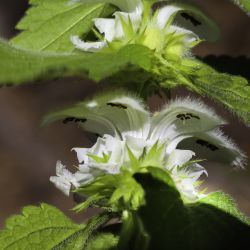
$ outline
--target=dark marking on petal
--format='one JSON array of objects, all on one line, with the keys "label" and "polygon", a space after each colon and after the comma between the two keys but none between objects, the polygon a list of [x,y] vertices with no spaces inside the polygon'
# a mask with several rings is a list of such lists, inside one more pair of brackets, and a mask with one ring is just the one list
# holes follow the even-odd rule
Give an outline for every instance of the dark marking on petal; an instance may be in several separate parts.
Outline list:
[{"label": "dark marking on petal", "polygon": [[181,119],[182,118],[184,114],[178,114],[176,117],[176,118]]},{"label": "dark marking on petal", "polygon": [[196,19],[191,15],[185,12],[181,13],[180,15],[187,20],[189,20],[194,26],[198,26],[202,25],[202,23]]},{"label": "dark marking on petal", "polygon": [[65,119],[64,118],[63,123],[66,124],[70,122],[80,123],[79,122],[83,123],[87,121],[87,119],[83,118],[79,118],[69,117]]},{"label": "dark marking on petal", "polygon": [[69,118],[65,118],[63,121],[64,124],[66,124],[70,122],[73,122],[74,120],[74,118],[72,117],[67,117]]},{"label": "dark marking on petal", "polygon": [[211,144],[208,142],[204,140],[199,139],[195,142],[198,144],[204,147],[206,147],[212,151],[216,151],[220,149],[216,146],[212,144]]},{"label": "dark marking on petal", "polygon": [[115,107],[122,109],[127,109],[127,106],[124,105],[119,103],[113,103],[109,102],[111,103],[107,103],[108,106]]},{"label": "dark marking on petal", "polygon": [[209,144],[209,148],[213,151],[216,151],[220,149],[216,146],[211,144]]},{"label": "dark marking on petal", "polygon": [[192,113],[187,113],[185,114],[193,118],[200,120],[200,117],[196,115],[195,115]]},{"label": "dark marking on petal", "polygon": [[208,143],[209,142],[199,139],[196,141],[196,143],[201,145],[202,146],[206,146]]},{"label": "dark marking on petal", "polygon": [[175,117],[182,120],[190,120],[192,118],[196,118],[194,119],[200,120],[200,117],[191,113],[185,113],[187,114],[180,113],[182,114],[179,114]]}]

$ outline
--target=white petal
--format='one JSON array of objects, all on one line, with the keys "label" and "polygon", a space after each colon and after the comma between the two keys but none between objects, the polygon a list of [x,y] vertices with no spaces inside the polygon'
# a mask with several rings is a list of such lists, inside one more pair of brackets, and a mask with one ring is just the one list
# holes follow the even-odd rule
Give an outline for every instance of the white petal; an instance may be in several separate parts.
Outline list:
[{"label": "white petal", "polygon": [[114,136],[119,137],[119,132],[117,129],[117,128],[113,122],[107,116],[107,118],[103,116],[102,115],[100,112],[100,106],[99,106],[95,108],[94,107],[89,110],[93,112],[85,116],[87,119],[87,121],[83,124],[80,126],[83,128],[87,131],[91,132],[97,135],[98,136],[102,136],[105,134],[109,134]]},{"label": "white petal", "polygon": [[93,107],[88,107],[89,113],[90,114],[85,117],[89,120],[83,124],[82,127],[87,130],[101,135],[105,134],[109,134],[113,136],[122,138],[126,135],[130,135],[136,137],[142,137],[147,138],[149,133],[150,125],[150,116],[149,112],[145,110],[144,106],[140,100],[133,97],[122,95],[117,95],[117,97],[113,97],[109,96],[100,98],[101,99],[96,98],[97,106]]},{"label": "white petal", "polygon": [[115,37],[116,39],[120,39],[124,37],[125,34],[124,33],[122,22],[121,20],[125,21],[128,25],[131,22],[134,33],[135,32],[137,31],[140,25],[142,17],[141,18],[141,14],[134,13],[116,12],[114,13],[115,19]]},{"label": "white petal", "polygon": [[76,187],[78,186],[78,184],[74,176],[74,174],[73,174],[68,170],[66,168],[59,160],[56,165],[56,174],[58,177],[62,177],[67,181],[72,184]]},{"label": "white petal", "polygon": [[83,164],[86,163],[87,165],[88,161],[88,158],[87,153],[89,149],[85,148],[73,148],[72,151],[75,151],[77,155],[77,157],[79,164]]},{"label": "white petal", "polygon": [[109,135],[105,135],[103,139],[105,143],[105,148],[100,150],[102,151],[100,157],[103,156],[103,152],[104,153],[109,156],[108,162],[106,163],[101,163],[95,162],[93,159],[90,164],[90,168],[95,168],[103,171],[110,174],[118,174],[120,171],[120,169],[124,162],[124,153],[125,143],[122,141]]},{"label": "white petal", "polygon": [[172,19],[174,15],[178,13],[182,8],[178,6],[173,5],[169,5],[160,9],[157,14],[157,25],[160,29],[164,29],[167,23],[171,22]]},{"label": "white petal", "polygon": [[80,186],[87,184],[94,180],[98,175],[93,175],[92,173],[90,174],[91,173],[87,174],[87,173],[85,174],[79,171],[75,173],[75,177],[78,182]]},{"label": "white petal", "polygon": [[195,42],[199,41],[199,37],[193,32],[190,30],[176,26],[177,25],[171,25],[169,28],[169,32],[172,32],[181,34],[185,35],[185,41],[189,44],[191,44]]},{"label": "white petal", "polygon": [[69,196],[70,194],[71,184],[69,182],[65,182],[64,178],[60,177],[58,177],[52,176],[54,177],[50,177],[50,182],[52,182],[56,187],[57,188],[61,191],[66,195]]},{"label": "white petal", "polygon": [[167,159],[166,166],[167,169],[171,169],[176,167],[181,166],[185,164],[190,161],[195,154],[193,151],[187,150],[180,150],[176,149],[169,155]]},{"label": "white petal", "polygon": [[106,146],[106,142],[104,138],[98,137],[98,138],[94,146],[90,148],[73,148],[72,150],[76,152],[79,163],[80,171],[83,173],[90,173],[91,171],[90,166],[92,161],[93,161],[89,155],[94,155],[99,157],[103,157],[103,154],[108,154],[108,152]]},{"label": "white petal", "polygon": [[176,15],[174,20],[174,24],[181,27],[191,31],[198,35],[200,39],[211,41],[215,41],[218,39],[220,31],[216,24],[205,15],[198,9],[192,6],[192,7],[182,4],[184,5],[180,5],[181,9]]},{"label": "white petal", "polygon": [[207,133],[199,133],[190,138],[186,138],[179,143],[178,148],[183,149],[189,149],[195,152],[197,157],[200,159],[205,159],[207,160],[225,164],[231,164],[243,168],[246,161],[246,157],[244,153],[229,139],[223,135],[221,131],[218,130],[213,132]]},{"label": "white petal", "polygon": [[[139,159],[142,154],[144,150],[147,146],[147,140],[144,138],[140,138],[127,135],[128,136],[125,136],[126,145],[136,158]],[[128,153],[126,155],[127,158],[125,159],[129,160]]]},{"label": "white petal", "polygon": [[112,42],[115,36],[115,21],[114,19],[102,18],[95,18],[94,21],[95,25],[102,35],[104,32],[104,36],[107,41]]},{"label": "white petal", "polygon": [[57,176],[50,177],[50,181],[55,184],[56,187],[61,190],[64,194],[68,195],[70,194],[70,190],[72,185],[77,188],[78,186],[79,188],[79,184],[77,181],[74,175],[69,171],[68,171],[64,165],[63,166],[59,160],[56,165],[56,174]]},{"label": "white petal", "polygon": [[201,175],[206,174],[204,175],[208,176],[208,174],[204,167],[200,166],[202,165],[196,164],[192,164],[191,166],[187,167],[188,176],[194,181],[192,182],[196,182],[199,179]]},{"label": "white petal", "polygon": [[109,163],[117,163],[121,164],[123,163],[123,159],[125,143],[119,139],[113,137],[109,135],[105,135],[104,137],[105,141],[105,145],[106,149],[110,154],[110,158]]},{"label": "white petal", "polygon": [[207,174],[206,170],[201,166],[198,164],[193,164],[184,168],[180,168],[176,167],[171,171],[171,175],[174,180],[176,184],[177,188],[180,192],[183,195],[191,201],[195,201],[196,200],[202,196],[197,190],[196,183],[202,174]]},{"label": "white petal", "polygon": [[85,42],[81,40],[78,36],[71,36],[71,41],[77,49],[82,50],[86,52],[95,52],[99,51],[107,46],[107,43],[105,41],[91,42]]},{"label": "white petal", "polygon": [[226,123],[223,119],[216,115],[216,113],[205,105],[203,103],[186,98],[187,99],[178,99],[174,101],[167,105],[162,111],[155,115],[152,119],[151,138],[155,140],[159,139],[162,141],[166,140],[171,141],[180,136],[185,135],[201,132],[206,132]]}]

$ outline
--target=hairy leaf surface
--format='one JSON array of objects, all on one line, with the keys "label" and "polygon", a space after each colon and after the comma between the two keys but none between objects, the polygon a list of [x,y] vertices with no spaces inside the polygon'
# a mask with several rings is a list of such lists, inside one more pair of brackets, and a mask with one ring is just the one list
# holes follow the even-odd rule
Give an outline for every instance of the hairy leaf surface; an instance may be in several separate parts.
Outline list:
[{"label": "hairy leaf surface", "polygon": [[138,45],[130,45],[123,48],[120,51],[108,54],[72,53],[65,53],[37,52],[21,49],[12,46],[0,39],[0,85],[10,84],[11,85],[17,85],[38,80],[49,79],[53,79],[57,77],[70,76],[77,76],[88,77],[96,81],[99,81],[107,77],[109,77],[123,69],[129,64],[137,66],[149,70],[151,66],[151,62],[152,54],[150,50],[145,47]]},{"label": "hairy leaf surface", "polygon": [[18,29],[22,31],[19,35],[12,40],[12,44],[25,48],[40,51],[54,51],[69,52],[74,50],[74,46],[71,42],[69,38],[73,35],[83,36],[93,27],[93,19],[101,16],[105,16],[111,13],[109,7],[103,3],[95,4],[83,4],[85,3],[66,0],[29,0],[32,7],[28,9],[25,17],[21,20],[17,26]]},{"label": "hairy leaf surface", "polygon": [[22,215],[14,216],[7,220],[6,229],[0,232],[0,245],[2,250],[6,249],[10,250],[23,249],[46,250],[51,249],[82,249],[83,239],[82,239],[84,231],[85,225],[78,225],[74,223],[61,212],[55,208],[46,204],[42,204],[41,207],[35,207],[31,206],[23,208]]},{"label": "hairy leaf surface", "polygon": [[[110,233],[98,234],[96,231],[113,217],[109,214],[101,214],[96,216],[89,220],[86,224],[78,225],[73,222],[60,211],[54,207],[43,203],[40,207],[29,206],[24,208],[21,215],[13,216],[6,221],[6,229],[0,231],[0,245],[3,250],[29,249],[36,250],[50,250],[61,249],[65,250],[100,249],[110,249],[108,248],[117,244],[117,237]],[[101,248],[106,244],[107,248]]]},{"label": "hairy leaf surface", "polygon": [[248,82],[245,78],[238,76],[234,76],[218,72],[210,67],[204,65],[198,70],[194,79],[188,86],[192,90],[204,95],[204,94],[215,100],[220,103],[221,103],[231,111],[236,114],[244,121],[248,123],[250,122],[250,87]]}]

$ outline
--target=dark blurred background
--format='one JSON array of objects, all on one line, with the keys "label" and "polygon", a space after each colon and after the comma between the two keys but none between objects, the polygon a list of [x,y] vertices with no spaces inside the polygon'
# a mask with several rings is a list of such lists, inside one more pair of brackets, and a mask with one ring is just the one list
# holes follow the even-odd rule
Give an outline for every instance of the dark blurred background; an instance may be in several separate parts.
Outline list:
[{"label": "dark blurred background", "polygon": [[[49,177],[55,174],[55,164],[58,159],[69,165],[76,164],[75,155],[69,150],[73,147],[87,147],[92,145],[83,132],[73,125],[63,125],[59,123],[53,124],[47,127],[41,127],[40,123],[43,116],[49,111],[80,101],[98,91],[95,84],[79,79],[72,78],[41,83],[43,84],[30,85],[12,88],[0,88],[0,228],[2,227],[6,218],[14,213],[18,213],[23,206],[30,204],[36,205],[43,202],[55,205],[77,221],[83,221],[86,217],[95,212],[92,210],[83,215],[74,215],[70,210],[74,205],[72,198],[66,197],[49,182]],[[222,35],[220,40],[215,44],[204,43],[195,50],[196,54],[202,56],[213,54],[217,55],[224,54],[235,56],[244,55],[250,56],[250,19],[242,11],[226,0],[198,0],[189,2],[193,2],[200,7],[220,25]],[[234,170],[229,166],[220,166],[212,163],[208,168],[209,176],[205,182],[205,186],[209,186],[209,191],[218,190],[223,190],[234,197],[243,211],[250,215],[250,172],[248,168],[243,171]],[[0,0],[0,36],[8,39],[14,36],[17,32],[14,27],[18,21],[23,15],[28,6],[27,0]],[[208,99],[203,100],[213,105],[220,114],[227,117],[231,124],[225,128],[226,133],[230,134],[246,153],[250,156],[250,137],[249,130],[233,116],[219,106]],[[173,95],[191,95],[186,90],[177,89]],[[159,106],[159,102],[153,98],[149,101],[153,107]]]}]

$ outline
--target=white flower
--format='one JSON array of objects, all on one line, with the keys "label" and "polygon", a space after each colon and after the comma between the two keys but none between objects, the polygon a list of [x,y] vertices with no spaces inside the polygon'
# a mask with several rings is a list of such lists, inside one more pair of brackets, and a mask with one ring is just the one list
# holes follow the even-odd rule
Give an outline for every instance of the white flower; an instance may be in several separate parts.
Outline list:
[{"label": "white flower", "polygon": [[80,172],[86,173],[92,173],[94,177],[99,171],[109,174],[117,174],[120,172],[120,168],[124,161],[124,154],[125,146],[124,142],[120,140],[109,135],[106,135],[102,138],[98,138],[96,144],[91,148],[72,148],[77,154],[78,160],[80,164],[79,167]]},{"label": "white flower", "polygon": [[201,175],[206,174],[204,175],[208,175],[206,170],[200,165],[196,163],[185,165],[187,163],[195,156],[195,153],[191,151],[187,150],[181,150],[175,149],[169,156],[166,163],[166,167],[170,173],[174,181],[176,186],[181,193],[190,200],[194,200],[198,197],[202,197],[203,195],[198,193],[196,186],[198,186],[196,184]]},{"label": "white flower", "polygon": [[[166,170],[173,178],[179,191],[190,200],[193,200],[200,196],[196,186],[196,182],[202,174],[207,174],[204,168],[191,160],[204,159],[219,162],[225,164],[230,164],[242,167],[244,166],[245,155],[229,140],[218,130],[218,127],[227,123],[213,112],[214,111],[198,101],[194,101],[188,98],[184,99],[178,99],[168,104],[159,112],[152,114],[145,108],[141,100],[121,94],[114,97],[106,96],[95,99],[95,105],[91,102],[77,105],[78,111],[83,114],[76,118],[84,121],[81,126],[88,131],[100,135],[95,145],[91,149],[79,148],[75,148],[79,162],[79,171],[71,176],[67,172],[63,175],[56,178],[58,187],[68,194],[69,182],[75,187],[85,184],[92,181],[98,176],[106,174],[117,174],[121,172],[125,169],[131,171],[129,151],[138,159],[142,159],[142,167],[151,166],[160,167]],[[161,155],[156,159],[149,159],[143,163],[143,156],[150,152],[155,146],[159,144],[159,148],[163,149]],[[69,111],[69,116],[73,115]],[[62,185],[58,184],[61,180]]]},{"label": "white flower", "polygon": [[79,187],[79,184],[74,174],[73,174],[69,171],[66,168],[59,160],[56,165],[56,174],[57,176],[50,177],[50,181],[55,184],[56,187],[61,190],[64,194],[68,195],[70,194],[70,190],[72,185],[76,188]]},{"label": "white flower", "polygon": [[[72,36],[71,40],[77,49],[89,52],[94,52],[99,51],[107,47],[114,48],[119,48],[123,45],[128,43],[135,44],[142,44],[157,51],[161,51],[165,49],[169,46],[173,46],[173,37],[175,37],[183,42],[183,47],[188,47],[190,48],[197,44],[196,42],[203,40],[216,40],[218,36],[218,30],[215,24],[211,21],[197,9],[181,4],[169,4],[162,7],[154,13],[152,9],[148,14],[148,8],[144,5],[150,5],[149,10],[152,4],[160,1],[132,0],[125,0],[121,1],[117,0],[83,0],[83,2],[100,3],[106,2],[117,6],[122,11],[118,11],[113,14],[114,18],[96,18],[93,20],[96,28],[103,37],[103,40],[94,42],[83,41],[77,36]],[[112,46],[113,41],[116,45]],[[177,45],[181,43],[176,41]]]}]

